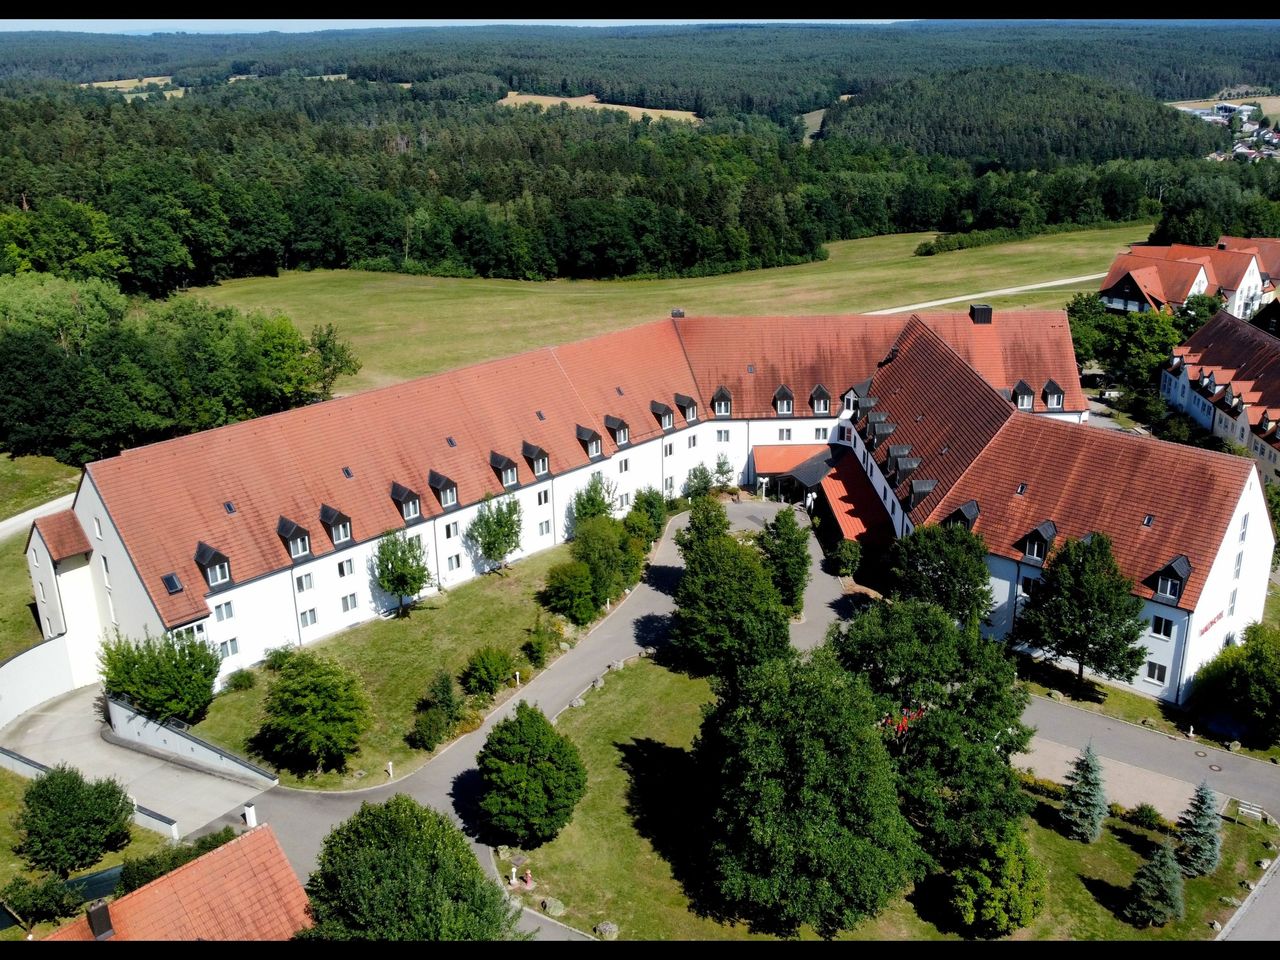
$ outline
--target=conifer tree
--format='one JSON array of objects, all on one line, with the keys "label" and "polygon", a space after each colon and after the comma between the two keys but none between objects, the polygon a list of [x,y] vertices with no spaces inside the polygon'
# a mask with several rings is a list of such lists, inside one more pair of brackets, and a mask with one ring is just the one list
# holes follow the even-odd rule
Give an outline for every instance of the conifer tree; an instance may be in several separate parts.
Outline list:
[{"label": "conifer tree", "polygon": [[1215,792],[1203,781],[1197,789],[1188,808],[1183,812],[1178,821],[1180,844],[1177,853],[1177,858],[1185,874],[1189,877],[1201,876],[1213,872],[1219,864],[1221,853],[1221,819],[1217,811],[1217,800]]},{"label": "conifer tree", "polygon": [[1173,919],[1179,919],[1183,916],[1184,902],[1183,876],[1170,846],[1166,843],[1157,848],[1152,858],[1137,871],[1130,889],[1130,899],[1123,912],[1124,919],[1136,927],[1161,926]]},{"label": "conifer tree", "polygon": [[1090,843],[1098,840],[1101,835],[1102,824],[1108,810],[1099,762],[1090,743],[1074,763],[1071,771],[1067,776],[1068,785],[1061,814],[1066,833],[1069,837]]}]

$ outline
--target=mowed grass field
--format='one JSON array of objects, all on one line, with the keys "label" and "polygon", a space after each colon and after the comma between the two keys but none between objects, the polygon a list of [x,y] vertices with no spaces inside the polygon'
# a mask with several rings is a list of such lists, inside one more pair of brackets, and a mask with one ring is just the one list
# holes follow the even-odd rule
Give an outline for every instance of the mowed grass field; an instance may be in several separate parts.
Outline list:
[{"label": "mowed grass field", "polygon": [[1262,96],[1258,97],[1228,98],[1221,100],[1210,99],[1187,101],[1170,102],[1168,106],[1202,109],[1211,109],[1218,103],[1230,103],[1238,105],[1249,103],[1256,103],[1260,105],[1264,116],[1276,117],[1280,112],[1280,96]]},{"label": "mowed grass field", "polygon": [[[865,312],[950,297],[1105,272],[1116,254],[1149,234],[1147,225],[1070,233],[926,257],[913,257],[914,247],[934,234],[906,234],[831,243],[828,261],[706,278],[620,281],[525,281],[436,278],[354,271],[287,272],[278,277],[237,280],[187,293],[217,304],[284,312],[306,333],[316,324],[334,323],[353,344],[364,365],[359,375],[339,382],[337,391],[348,393],[543,346],[557,344],[666,317],[672,308],[681,307],[689,315],[804,315]],[[1060,308],[1077,290],[1097,288],[1087,282],[989,299],[998,308]],[[964,302],[946,309],[966,309]]]},{"label": "mowed grass field", "polygon": [[533,103],[546,107],[551,107],[562,103],[575,108],[603,109],[624,111],[633,120],[640,120],[642,116],[647,115],[654,119],[671,119],[699,123],[699,119],[695,113],[681,110],[641,107],[601,102],[594,94],[575,97],[559,97],[546,95],[526,94],[511,91],[497,104],[511,106]]}]

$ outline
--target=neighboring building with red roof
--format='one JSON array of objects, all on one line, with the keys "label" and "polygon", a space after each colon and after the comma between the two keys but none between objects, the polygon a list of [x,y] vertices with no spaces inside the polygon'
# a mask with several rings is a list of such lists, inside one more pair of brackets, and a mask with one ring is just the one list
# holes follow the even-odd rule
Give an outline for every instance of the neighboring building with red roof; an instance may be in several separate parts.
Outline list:
[{"label": "neighboring building with red roof", "polygon": [[[755,484],[775,468],[814,497],[822,489],[842,531],[855,536],[889,530],[900,536],[927,519],[1014,416],[1079,423],[1088,417],[1063,312],[1005,312],[975,305],[968,313],[798,318],[676,318],[481,364],[132,450],[87,466],[70,516],[34,529],[27,558],[41,607],[63,611],[43,625],[93,681],[98,639],[114,625],[128,635],[188,630],[214,644],[224,657],[222,676],[261,659],[270,647],[313,642],[397,605],[372,583],[370,562],[385,532],[402,530],[422,541],[436,588],[453,586],[485,571],[484,562],[466,541],[466,531],[484,497],[507,494],[521,502],[523,527],[517,558],[564,541],[572,497],[597,473],[616,487],[618,514],[627,511],[637,490],[652,486],[674,497],[697,465],[713,468],[724,455],[739,483]],[[852,459],[865,474],[862,483],[833,487]],[[54,556],[88,544],[89,552],[55,562]]]},{"label": "neighboring building with red roof", "polygon": [[91,907],[87,915],[69,923],[45,939],[51,941],[279,941],[291,939],[300,930],[311,927],[307,897],[269,825],[262,825],[116,900]]},{"label": "neighboring building with red roof", "polygon": [[[1192,295],[1206,293],[1225,297],[1224,308],[1236,316],[1249,319],[1268,298],[1274,298],[1274,286],[1262,266],[1264,255],[1259,245],[1267,241],[1251,241],[1246,245],[1236,244],[1237,238],[1224,238],[1214,247],[1199,247],[1183,244],[1160,246],[1137,245],[1116,257],[1100,288],[1099,296],[1110,310],[1121,312],[1133,312],[1179,308]],[[1265,256],[1272,256],[1269,248]]]}]

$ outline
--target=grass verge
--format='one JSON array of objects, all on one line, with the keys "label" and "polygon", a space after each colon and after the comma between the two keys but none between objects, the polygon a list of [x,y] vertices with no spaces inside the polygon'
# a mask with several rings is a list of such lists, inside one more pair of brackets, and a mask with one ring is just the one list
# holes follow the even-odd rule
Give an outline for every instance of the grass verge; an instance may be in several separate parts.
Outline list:
[{"label": "grass verge", "polygon": [[6,453],[0,455],[0,519],[6,519],[45,502],[75,491],[80,474],[78,469],[64,465],[49,457],[28,456],[15,458]]},{"label": "grass verge", "polygon": [[22,531],[0,542],[0,663],[41,641],[42,635],[31,609],[33,602],[32,584],[28,572],[24,550],[27,533]]}]

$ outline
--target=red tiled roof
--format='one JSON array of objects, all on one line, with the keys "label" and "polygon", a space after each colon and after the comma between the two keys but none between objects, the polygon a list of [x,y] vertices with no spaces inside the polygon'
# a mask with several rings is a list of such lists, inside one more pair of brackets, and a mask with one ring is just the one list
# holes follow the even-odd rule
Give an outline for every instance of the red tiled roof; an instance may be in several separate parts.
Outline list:
[{"label": "red tiled roof", "polygon": [[1215,285],[1213,270],[1204,263],[1144,256],[1142,252],[1148,248],[1136,248],[1134,253],[1117,255],[1099,290],[1106,291],[1118,284],[1124,276],[1128,275],[1145,295],[1153,307],[1159,307],[1169,303],[1183,304],[1190,294],[1190,290],[1202,270],[1205,270],[1210,288]]},{"label": "red tiled roof", "polygon": [[57,562],[72,556],[89,553],[92,548],[76,514],[70,508],[36,519],[33,525],[39,532],[50,553],[53,560]]},{"label": "red tiled roof", "polygon": [[918,319],[911,319],[895,345],[897,352],[874,376],[869,393],[878,400],[872,412],[883,412],[896,429],[876,448],[874,455],[886,475],[889,446],[910,445],[910,455],[923,461],[911,477],[896,488],[898,499],[905,503],[911,480],[936,480],[936,486],[909,514],[913,523],[920,524],[1013,413],[1013,406],[998,394],[935,333]]},{"label": "red tiled roof", "polygon": [[1147,258],[1191,262],[1204,264],[1209,274],[1210,289],[1218,287],[1228,291],[1236,291],[1242,282],[1250,264],[1254,259],[1254,254],[1231,250],[1219,250],[1215,247],[1201,247],[1182,244],[1175,244],[1168,246],[1135,246],[1132,253]]},{"label": "red tiled roof", "polygon": [[752,451],[756,474],[774,475],[786,473],[809,458],[829,449],[828,444],[814,444],[760,445],[753,446]]},{"label": "red tiled roof", "polygon": [[844,539],[858,541],[865,544],[886,544],[893,540],[892,526],[884,505],[876,493],[869,479],[855,457],[850,453],[840,458],[833,469],[820,483],[826,500],[832,511]]},{"label": "red tiled roof", "polygon": [[1212,373],[1219,393],[1225,396],[1225,387],[1230,384],[1234,394],[1243,396],[1250,407],[1250,423],[1256,425],[1260,419],[1262,410],[1280,408],[1280,340],[1261,329],[1224,311],[1220,311],[1172,352],[1186,363],[1189,378],[1195,383],[1202,373]]},{"label": "red tiled roof", "polygon": [[[276,941],[289,939],[300,930],[310,926],[307,897],[269,826],[262,825],[109,904],[114,940],[128,941],[151,940]],[[94,940],[86,917],[80,917],[49,936],[46,940]]]},{"label": "red tiled roof", "polygon": [[1257,257],[1261,271],[1272,278],[1280,278],[1280,238],[1243,238],[1224,235],[1218,238],[1218,245],[1225,245],[1228,250],[1254,253]]},{"label": "red tiled roof", "polygon": [[[979,503],[980,515],[973,529],[984,536],[990,553],[1018,560],[1024,556],[1020,543],[1029,532],[1047,518],[1057,526],[1057,537],[1078,539],[1093,531],[1105,532],[1113,542],[1114,553],[1121,571],[1135,582],[1135,592],[1147,600],[1154,596],[1154,575],[1181,553],[1191,561],[1191,574],[1177,605],[1186,610],[1194,609],[1241,492],[1255,466],[1250,460],[1181,445],[1015,413],[928,515],[928,522],[940,522],[971,498]],[[1154,518],[1150,528],[1141,522],[1148,513]],[[1021,496],[1015,492],[1021,483],[1028,485]]]}]

